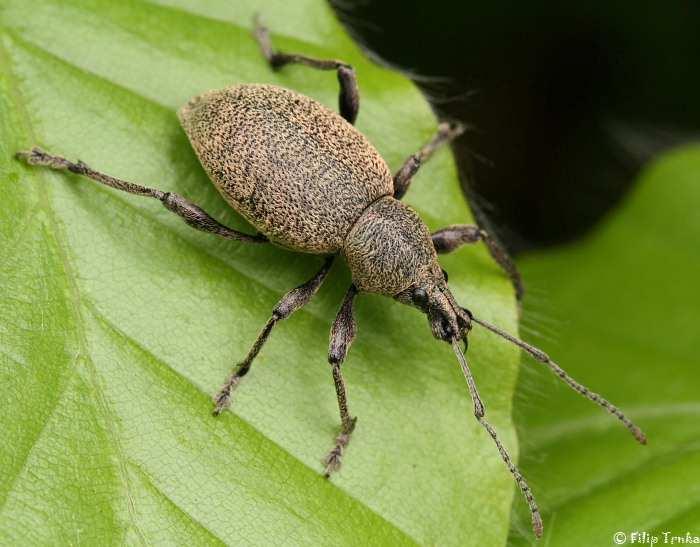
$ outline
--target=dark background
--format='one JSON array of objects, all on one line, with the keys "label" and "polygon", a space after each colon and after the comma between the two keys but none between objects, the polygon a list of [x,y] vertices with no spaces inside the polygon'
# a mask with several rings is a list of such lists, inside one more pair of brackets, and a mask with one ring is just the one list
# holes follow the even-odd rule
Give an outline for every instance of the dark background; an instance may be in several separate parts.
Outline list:
[{"label": "dark background", "polygon": [[454,144],[464,185],[477,214],[514,252],[568,241],[585,233],[628,192],[640,167],[661,150],[697,136],[700,122],[700,1],[639,2],[623,1],[556,2],[552,0],[521,1],[497,0],[488,2],[439,0],[417,2],[388,0],[336,0],[335,9],[354,36],[380,58],[413,74],[440,117],[459,119],[473,128]]}]

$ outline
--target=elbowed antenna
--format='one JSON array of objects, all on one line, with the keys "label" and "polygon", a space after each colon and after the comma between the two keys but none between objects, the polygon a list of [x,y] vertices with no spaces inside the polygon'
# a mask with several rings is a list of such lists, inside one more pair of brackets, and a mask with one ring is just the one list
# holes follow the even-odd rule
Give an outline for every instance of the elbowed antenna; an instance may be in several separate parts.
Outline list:
[{"label": "elbowed antenna", "polygon": [[531,512],[533,530],[537,538],[542,537],[543,525],[540,513],[532,492],[525,479],[511,459],[507,451],[500,441],[495,430],[488,421],[485,420],[485,408],[479,394],[471,371],[465,356],[459,346],[458,340],[454,338],[451,343],[455,354],[463,371],[474,406],[474,414],[479,423],[485,428],[493,440],[504,462],[513,476],[525,499]]},{"label": "elbowed antenna", "polygon": [[515,337],[496,326],[486,321],[479,319],[468,312],[472,321],[480,325],[516,345],[528,353],[536,360],[548,366],[553,372],[573,389],[588,399],[599,405],[615,416],[627,427],[638,442],[642,444],[646,444],[647,440],[646,436],[639,427],[630,420],[614,405],[607,400],[578,382],[570,376],[555,362],[543,351]]}]

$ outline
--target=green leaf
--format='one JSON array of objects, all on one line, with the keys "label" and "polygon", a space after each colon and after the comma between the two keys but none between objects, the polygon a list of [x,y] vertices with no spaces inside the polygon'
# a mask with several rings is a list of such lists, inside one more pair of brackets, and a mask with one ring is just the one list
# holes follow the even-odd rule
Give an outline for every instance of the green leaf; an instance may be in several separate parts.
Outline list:
[{"label": "green leaf", "polygon": [[[583,242],[559,250],[537,253],[521,261],[522,271],[534,289],[525,304],[525,323],[546,333],[537,340],[568,372],[615,403],[648,434],[649,444],[641,447],[615,419],[560,385],[544,370],[522,375],[514,411],[523,448],[523,469],[544,509],[546,545],[612,545],[614,533],[642,531],[657,535],[663,544],[665,531],[685,537],[686,531],[697,536],[700,529],[700,415],[698,369],[700,351],[698,293],[700,274],[700,218],[696,212],[700,197],[700,149],[697,145],[672,152],[649,168],[623,206]],[[528,543],[527,516],[516,503],[511,538],[513,544]]]},{"label": "green leaf", "polygon": [[[230,543],[235,544],[497,544],[506,541],[513,484],[489,438],[474,420],[463,379],[449,347],[434,341],[423,316],[384,297],[361,297],[358,303],[359,334],[345,367],[351,410],[360,418],[340,474],[323,480],[321,461],[340,427],[333,386],[326,359],[328,330],[350,278],[345,265],[338,264],[314,302],[278,327],[234,397],[233,411],[212,419],[210,397],[247,350],[281,294],[307,279],[321,264],[320,258],[223,240],[192,230],[154,202],[101,187],[84,178],[27,167],[12,159],[15,152],[36,144],[119,177],[186,195],[227,225],[251,230],[224,202],[207,179],[177,122],[175,110],[192,95],[238,82],[270,82],[294,88],[336,108],[337,86],[335,75],[295,65],[272,73],[250,35],[251,15],[259,9],[281,49],[353,62],[359,75],[362,103],[358,123],[394,169],[434,133],[436,121],[424,99],[406,78],[370,63],[352,43],[322,0],[242,2],[63,0],[5,0],[0,8],[0,284],[5,292],[0,307],[0,428],[0,544]],[[480,246],[461,250],[443,261],[459,301],[508,329],[516,329],[515,302],[507,280]],[[518,450],[510,415],[518,358],[514,350],[477,331],[474,336],[472,358],[491,419],[514,454]],[[443,150],[422,169],[407,197],[433,228],[470,220],[449,151]]]}]

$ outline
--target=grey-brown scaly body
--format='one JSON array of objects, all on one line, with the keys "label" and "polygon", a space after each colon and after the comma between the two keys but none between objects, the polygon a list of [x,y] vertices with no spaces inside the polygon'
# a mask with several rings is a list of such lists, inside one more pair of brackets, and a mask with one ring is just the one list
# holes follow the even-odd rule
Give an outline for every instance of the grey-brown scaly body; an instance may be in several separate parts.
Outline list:
[{"label": "grey-brown scaly body", "polygon": [[297,251],[325,254],[339,252],[350,228],[368,206],[379,198],[393,194],[392,174],[382,157],[365,137],[343,118],[315,100],[287,89],[270,85],[238,85],[196,96],[179,111],[179,118],[202,164],[222,196],[246,219],[273,242]]},{"label": "grey-brown scaly body", "polygon": [[412,287],[417,286],[425,279],[435,279],[438,283],[443,281],[443,274],[438,262],[436,251],[428,228],[416,212],[390,195],[379,199],[370,205],[356,221],[346,238],[343,249],[343,253],[353,276],[354,285],[361,291],[385,294],[394,296]]},{"label": "grey-brown scaly body", "polygon": [[286,293],[279,301],[246,356],[239,362],[214,398],[216,415],[229,406],[233,391],[247,373],[276,325],[310,301],[326,278],[337,254],[344,254],[353,278],[331,328],[328,356],[341,420],[340,432],[324,461],[326,477],[339,468],[357,421],[350,413],[341,367],[357,332],[353,311],[354,298],[363,291],[384,294],[425,312],[434,338],[451,344],[463,371],[474,406],[474,415],[491,437],[530,508],[535,535],[542,536],[542,518],[529,486],[485,417],[485,409],[459,341],[466,343],[473,322],[519,346],[578,392],[618,418],[642,444],[647,438],[617,407],[573,379],[545,353],[477,317],[459,305],[449,290],[446,273],[440,267],[436,253],[452,252],[463,245],[483,241],[493,257],[512,280],[518,300],[524,294],[520,276],[510,257],[495,239],[477,225],[452,225],[431,234],[416,212],[399,201],[408,190],[413,176],[438,147],[462,133],[459,125],[441,123],[434,137],[406,160],[393,177],[381,156],[365,137],[352,126],[359,110],[359,94],[354,69],[342,61],[274,51],[267,30],[258,23],[254,33],[263,54],[274,70],[292,62],[338,73],[340,116],[311,98],[278,86],[255,84],[238,85],[196,96],[179,111],[180,121],[205,170],[226,201],[258,230],[259,234],[245,234],[219,223],[203,209],[182,196],[122,180],[100,172],[79,161],[75,163],[37,148],[16,155],[28,163],[79,174],[117,190],[158,200],[164,207],[198,230],[250,244],[274,243],[301,252],[326,255],[323,265],[311,279]]}]

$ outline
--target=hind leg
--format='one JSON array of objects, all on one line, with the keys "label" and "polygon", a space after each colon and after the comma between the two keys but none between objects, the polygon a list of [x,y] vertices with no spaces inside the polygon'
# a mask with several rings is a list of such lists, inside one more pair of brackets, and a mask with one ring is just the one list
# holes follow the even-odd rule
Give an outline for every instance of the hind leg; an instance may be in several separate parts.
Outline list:
[{"label": "hind leg", "polygon": [[259,17],[255,16],[255,22],[254,35],[259,44],[263,54],[273,69],[277,69],[288,64],[300,64],[321,70],[336,70],[340,87],[339,100],[339,107],[340,113],[351,125],[355,122],[359,108],[359,92],[355,72],[352,66],[342,61],[331,59],[325,60],[317,59],[300,54],[281,52],[274,49],[271,42],[268,29],[261,23]]},{"label": "hind leg", "polygon": [[31,150],[17,153],[16,157],[30,165],[47,167],[54,170],[67,171],[84,176],[106,186],[129,193],[155,199],[161,202],[165,208],[177,215],[186,223],[192,227],[201,231],[212,233],[224,238],[254,243],[265,243],[269,241],[262,235],[250,235],[232,229],[218,222],[205,211],[195,204],[176,193],[167,192],[118,179],[94,170],[81,161],[72,162],[62,157],[51,155],[36,147]]}]

